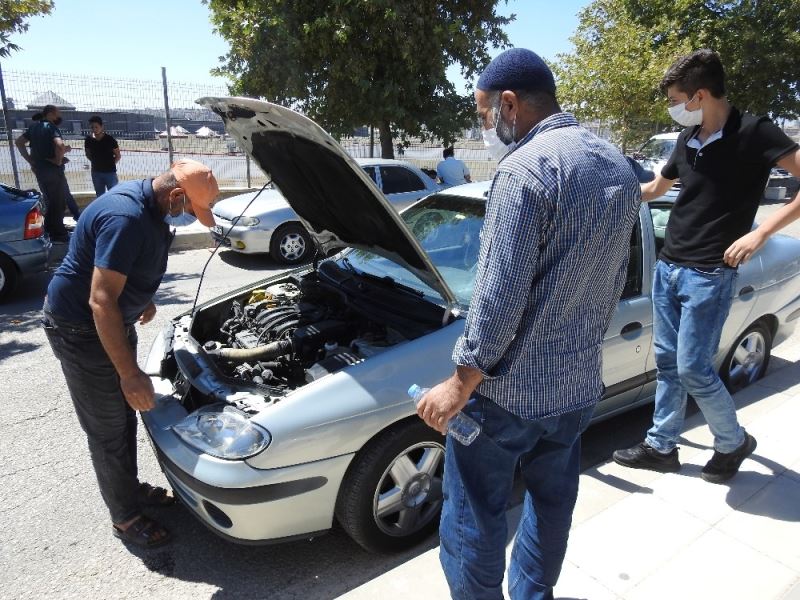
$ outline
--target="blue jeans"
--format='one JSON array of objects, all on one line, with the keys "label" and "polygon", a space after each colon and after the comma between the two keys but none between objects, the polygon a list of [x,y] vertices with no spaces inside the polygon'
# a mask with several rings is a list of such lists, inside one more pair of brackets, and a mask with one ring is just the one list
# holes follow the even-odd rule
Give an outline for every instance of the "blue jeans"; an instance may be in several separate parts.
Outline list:
[{"label": "blue jeans", "polygon": [[594,407],[539,420],[525,420],[505,410],[489,399],[476,393],[463,410],[482,425],[482,432],[470,446],[465,446],[448,437],[446,446],[444,485],[444,502],[440,527],[440,559],[453,598],[466,600],[503,599],[502,584],[505,568],[505,549],[507,538],[506,512],[516,470],[520,467],[526,489],[523,511],[509,565],[509,589],[512,599],[539,600],[553,599],[553,588],[559,576],[566,551],[569,532],[578,489],[580,456],[580,435],[589,423]]},{"label": "blue jeans", "polygon": [[104,172],[92,171],[91,174],[92,180],[96,195],[96,197],[99,197],[118,184],[117,172]]},{"label": "blue jeans", "polygon": [[731,307],[734,288],[738,273],[730,268],[697,269],[672,265],[659,260],[656,264],[652,293],[654,310],[654,347],[657,370],[657,382],[653,426],[647,433],[646,442],[653,448],[662,452],[670,452],[675,448],[683,425],[688,393],[693,397],[704,416],[714,437],[715,451],[726,453],[734,452],[744,441],[744,429],[738,424],[734,402],[718,375],[714,366],[714,358],[719,346],[722,329]]}]

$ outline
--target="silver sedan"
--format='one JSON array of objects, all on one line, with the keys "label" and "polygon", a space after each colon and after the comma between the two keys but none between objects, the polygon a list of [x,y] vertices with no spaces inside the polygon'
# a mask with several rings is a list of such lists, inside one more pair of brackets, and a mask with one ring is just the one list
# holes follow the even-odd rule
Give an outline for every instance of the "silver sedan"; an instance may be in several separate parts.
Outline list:
[{"label": "silver sedan", "polygon": [[[311,121],[286,109],[250,99],[221,98],[202,101],[225,118],[226,127],[272,177],[323,253],[347,247],[327,260],[231,292],[177,318],[153,344],[146,367],[158,392],[157,406],[142,417],[167,480],[196,517],[221,536],[241,543],[268,543],[316,535],[338,523],[355,540],[370,551],[394,551],[419,542],[436,528],[441,505],[444,438],[421,422],[406,392],[412,383],[430,387],[452,373],[451,351],[464,326],[474,282],[488,183],[467,184],[435,193],[398,214],[363,170]],[[734,304],[724,328],[716,363],[725,381],[735,391],[764,375],[772,347],[792,334],[800,314],[800,241],[775,235],[741,270]],[[625,290],[605,339],[603,364],[606,392],[593,418],[600,420],[652,401],[655,383],[652,331],[651,275],[674,197],[667,196],[642,208],[630,241],[631,257]],[[339,186],[320,186],[336,172]]]}]

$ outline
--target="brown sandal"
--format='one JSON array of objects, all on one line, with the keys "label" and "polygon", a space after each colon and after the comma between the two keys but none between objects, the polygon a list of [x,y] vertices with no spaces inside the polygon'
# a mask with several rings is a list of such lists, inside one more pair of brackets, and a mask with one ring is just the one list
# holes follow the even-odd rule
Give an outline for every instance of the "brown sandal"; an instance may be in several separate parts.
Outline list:
[{"label": "brown sandal", "polygon": [[[121,529],[116,525],[112,525],[112,531],[114,536],[126,542],[145,548],[155,548],[166,544],[171,541],[171,536],[168,530],[153,520],[141,514],[138,518],[125,529]],[[160,532],[160,536],[155,538]]]},{"label": "brown sandal", "polygon": [[140,505],[144,506],[163,507],[173,505],[176,500],[174,496],[169,495],[166,489],[148,484],[149,483],[141,482],[137,491],[137,499]]}]

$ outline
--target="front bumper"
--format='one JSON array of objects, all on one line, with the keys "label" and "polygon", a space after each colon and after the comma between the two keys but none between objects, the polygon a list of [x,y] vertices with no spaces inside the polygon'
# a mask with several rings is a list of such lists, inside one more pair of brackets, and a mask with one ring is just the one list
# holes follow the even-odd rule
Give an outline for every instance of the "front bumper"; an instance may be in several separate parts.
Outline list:
[{"label": "front bumper", "polygon": [[211,228],[210,232],[215,241],[220,242],[223,246],[242,253],[268,253],[270,250],[270,244],[272,231],[265,230],[258,227],[235,226],[231,229],[230,222]]},{"label": "front bumper", "polygon": [[141,415],[161,467],[176,494],[201,522],[225,539],[241,543],[274,543],[302,537],[308,537],[331,528],[339,486],[353,455],[346,455],[309,463],[268,470],[256,469],[243,460],[223,460],[203,454],[187,445],[171,430],[171,426],[183,419],[188,413],[170,393],[164,393],[170,383],[158,378],[152,378],[157,391],[156,408]]}]

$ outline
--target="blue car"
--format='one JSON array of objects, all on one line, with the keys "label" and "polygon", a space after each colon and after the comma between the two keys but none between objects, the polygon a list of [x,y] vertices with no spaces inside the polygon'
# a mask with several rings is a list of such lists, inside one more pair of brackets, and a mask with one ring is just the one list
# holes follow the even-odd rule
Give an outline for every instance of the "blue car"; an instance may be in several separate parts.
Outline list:
[{"label": "blue car", "polygon": [[23,191],[0,183],[0,302],[6,300],[16,287],[22,277],[41,272],[47,268],[51,242],[44,232],[44,212],[40,193],[33,190]]}]

